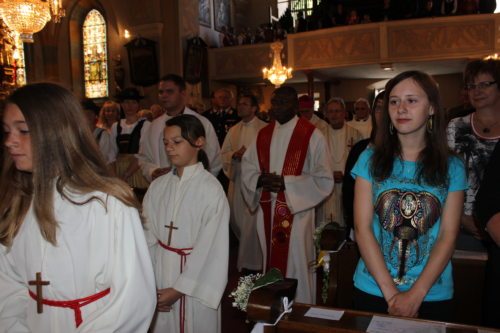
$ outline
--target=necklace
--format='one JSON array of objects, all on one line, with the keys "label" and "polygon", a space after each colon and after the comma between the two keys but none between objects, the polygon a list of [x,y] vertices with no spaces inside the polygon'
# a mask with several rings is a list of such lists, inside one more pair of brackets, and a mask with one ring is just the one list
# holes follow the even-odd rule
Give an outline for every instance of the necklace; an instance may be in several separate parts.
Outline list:
[{"label": "necklace", "polygon": [[500,119],[497,120],[488,126],[478,117],[474,114],[474,119],[482,128],[482,133],[485,134],[489,134],[494,127],[500,122]]}]

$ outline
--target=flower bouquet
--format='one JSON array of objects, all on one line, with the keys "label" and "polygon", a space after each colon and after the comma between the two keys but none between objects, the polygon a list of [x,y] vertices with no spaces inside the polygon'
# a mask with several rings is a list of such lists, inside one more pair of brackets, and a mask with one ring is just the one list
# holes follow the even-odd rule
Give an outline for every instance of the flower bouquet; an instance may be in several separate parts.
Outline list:
[{"label": "flower bouquet", "polygon": [[[286,310],[283,304],[294,300],[297,284],[297,279],[292,279],[284,278],[282,273],[276,268],[272,268],[265,274],[253,274],[240,278],[237,288],[228,296],[234,299],[233,306],[243,311],[246,311],[248,319],[257,322],[273,323]],[[284,297],[288,300],[284,303]]]}]

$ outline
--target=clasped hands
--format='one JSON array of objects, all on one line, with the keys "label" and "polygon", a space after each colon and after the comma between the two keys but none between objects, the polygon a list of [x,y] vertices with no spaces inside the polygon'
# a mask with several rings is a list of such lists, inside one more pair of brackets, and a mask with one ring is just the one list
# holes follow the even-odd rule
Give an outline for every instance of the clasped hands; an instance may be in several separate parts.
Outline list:
[{"label": "clasped hands", "polygon": [[395,294],[387,301],[388,307],[388,314],[397,316],[410,317],[418,318],[418,312],[424,298],[415,292],[411,290],[404,292],[399,292]]},{"label": "clasped hands", "polygon": [[263,172],[259,177],[257,184],[257,188],[262,187],[263,191],[273,192],[277,193],[285,190],[284,177],[281,175],[277,175],[275,172],[271,173]]},{"label": "clasped hands", "polygon": [[160,312],[170,312],[174,303],[183,296],[185,295],[173,288],[165,288],[163,289],[157,289],[157,310]]}]

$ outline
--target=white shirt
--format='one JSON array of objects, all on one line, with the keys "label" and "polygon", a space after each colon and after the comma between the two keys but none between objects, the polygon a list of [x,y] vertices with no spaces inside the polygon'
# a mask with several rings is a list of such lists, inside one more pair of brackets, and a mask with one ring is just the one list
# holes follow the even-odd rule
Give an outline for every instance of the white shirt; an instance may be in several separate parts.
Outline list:
[{"label": "white shirt", "polygon": [[[136,156],[144,176],[148,181],[151,181],[151,176],[154,170],[171,166],[165,151],[163,141],[163,132],[166,121],[172,117],[165,113],[153,121],[150,125],[146,126],[146,132],[145,137],[141,137],[140,147],[139,152]],[[214,128],[207,118],[186,107],[182,113],[196,116],[202,123],[206,133],[206,142],[203,148],[208,156],[210,167],[210,172],[216,176],[222,167],[222,163],[220,155],[220,148]]]}]

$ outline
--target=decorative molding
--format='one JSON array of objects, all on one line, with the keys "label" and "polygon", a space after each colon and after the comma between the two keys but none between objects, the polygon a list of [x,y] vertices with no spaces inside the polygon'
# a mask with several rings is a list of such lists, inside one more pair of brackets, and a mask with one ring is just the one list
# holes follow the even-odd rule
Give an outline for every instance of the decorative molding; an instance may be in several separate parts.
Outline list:
[{"label": "decorative molding", "polygon": [[[269,66],[272,60],[269,56],[270,54],[270,43],[262,43],[264,44],[247,45],[236,47],[228,47],[209,50],[210,77],[214,79],[230,79],[246,77],[251,77],[253,78],[262,76],[262,67]],[[284,54],[286,54],[286,46],[285,48]]]},{"label": "decorative molding", "polygon": [[462,22],[431,23],[421,26],[400,26],[387,28],[389,58],[396,59],[414,59],[422,57],[429,58],[442,58],[448,56],[458,56],[481,52],[487,53],[495,48],[495,20],[476,20],[478,21]]},{"label": "decorative molding", "polygon": [[290,61],[289,65],[297,70],[335,67],[348,64],[363,63],[376,61],[380,56],[380,43],[379,30],[377,26],[371,25],[363,29],[354,29],[341,31],[338,29],[328,29],[325,34],[315,34],[311,35],[307,33],[292,35],[289,49]]}]

